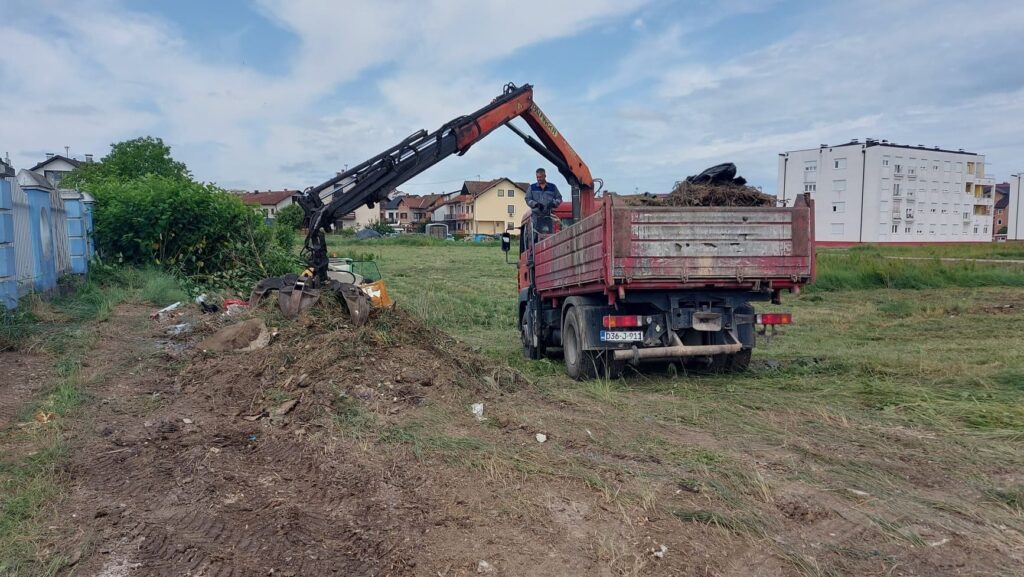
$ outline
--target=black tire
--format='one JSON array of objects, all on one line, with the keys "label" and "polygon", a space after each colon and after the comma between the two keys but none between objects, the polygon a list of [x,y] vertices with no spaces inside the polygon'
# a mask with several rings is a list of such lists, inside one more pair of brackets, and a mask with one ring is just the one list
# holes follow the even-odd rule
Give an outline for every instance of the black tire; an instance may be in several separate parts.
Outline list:
[{"label": "black tire", "polygon": [[731,372],[742,372],[747,370],[751,361],[752,349],[748,348],[749,349],[743,349],[737,353],[728,355],[727,364],[727,370]]},{"label": "black tire", "polygon": [[742,349],[741,351],[731,354],[722,354],[713,356],[709,370],[716,373],[724,373],[743,372],[748,368],[751,360],[752,349]]},{"label": "black tire", "polygon": [[536,348],[533,344],[532,331],[533,324],[530,318],[530,310],[528,306],[523,311],[520,322],[521,332],[521,340],[523,348],[523,354],[526,359],[531,360],[538,360],[542,358],[544,354],[544,350],[542,346]]},{"label": "black tire", "polygon": [[597,374],[598,360],[592,351],[584,351],[582,347],[581,331],[582,323],[578,317],[577,308],[573,307],[566,315],[562,330],[562,339],[566,372],[573,380],[586,380],[594,378]]}]

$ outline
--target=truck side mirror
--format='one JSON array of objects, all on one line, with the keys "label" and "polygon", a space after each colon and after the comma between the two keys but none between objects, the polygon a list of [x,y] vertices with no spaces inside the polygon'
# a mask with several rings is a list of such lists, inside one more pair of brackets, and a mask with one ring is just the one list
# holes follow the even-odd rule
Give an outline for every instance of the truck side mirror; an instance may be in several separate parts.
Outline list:
[{"label": "truck side mirror", "polygon": [[508,231],[501,234],[501,250],[506,253],[510,252],[511,241],[511,237]]}]

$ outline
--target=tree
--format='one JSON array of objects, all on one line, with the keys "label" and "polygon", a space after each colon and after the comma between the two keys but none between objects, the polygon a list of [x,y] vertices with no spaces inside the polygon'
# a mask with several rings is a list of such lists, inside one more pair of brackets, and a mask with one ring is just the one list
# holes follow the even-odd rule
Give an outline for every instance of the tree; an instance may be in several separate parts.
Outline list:
[{"label": "tree", "polygon": [[191,174],[184,163],[173,159],[170,153],[170,147],[164,143],[162,139],[148,136],[111,144],[111,152],[97,163],[85,163],[66,177],[62,182],[65,186],[88,189],[90,185],[106,179],[111,179],[121,182],[132,180],[148,175],[181,180],[191,180]]},{"label": "tree", "polygon": [[275,226],[283,227],[293,231],[302,227],[305,216],[303,209],[297,204],[294,203],[277,212],[275,219]]},{"label": "tree", "polygon": [[395,232],[393,227],[385,221],[375,220],[370,222],[366,228],[371,229],[382,235],[392,234]]}]

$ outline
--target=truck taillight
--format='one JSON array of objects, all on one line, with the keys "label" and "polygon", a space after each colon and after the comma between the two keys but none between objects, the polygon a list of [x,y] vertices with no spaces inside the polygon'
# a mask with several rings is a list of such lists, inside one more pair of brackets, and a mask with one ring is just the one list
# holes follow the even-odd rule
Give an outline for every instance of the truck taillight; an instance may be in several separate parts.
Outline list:
[{"label": "truck taillight", "polygon": [[643,316],[639,315],[607,315],[603,317],[603,328],[639,327],[643,325]]},{"label": "truck taillight", "polygon": [[791,313],[764,313],[756,315],[756,320],[757,324],[770,325],[787,325],[792,323],[792,317]]}]

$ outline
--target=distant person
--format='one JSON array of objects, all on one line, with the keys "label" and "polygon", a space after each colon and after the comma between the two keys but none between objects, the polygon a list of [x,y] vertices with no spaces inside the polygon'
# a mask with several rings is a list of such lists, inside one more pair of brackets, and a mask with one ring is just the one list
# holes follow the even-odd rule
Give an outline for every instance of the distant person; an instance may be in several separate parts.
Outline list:
[{"label": "distant person", "polygon": [[546,172],[544,168],[538,168],[536,171],[536,182],[530,185],[526,195],[526,202],[531,210],[541,216],[550,216],[552,210],[562,203],[562,197],[556,186],[552,183],[547,182],[546,177]]}]

